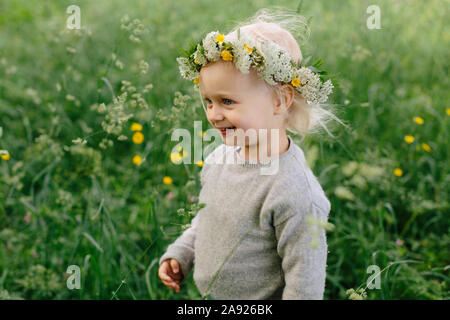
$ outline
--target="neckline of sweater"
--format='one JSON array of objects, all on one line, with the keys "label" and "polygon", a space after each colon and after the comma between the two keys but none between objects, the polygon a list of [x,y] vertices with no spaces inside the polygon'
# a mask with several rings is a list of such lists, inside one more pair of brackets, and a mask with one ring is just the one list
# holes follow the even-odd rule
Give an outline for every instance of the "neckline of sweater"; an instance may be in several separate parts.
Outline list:
[{"label": "neckline of sweater", "polygon": [[283,153],[267,160],[261,161],[246,160],[240,156],[239,151],[241,150],[241,146],[234,147],[234,151],[239,160],[237,164],[244,167],[249,167],[253,168],[264,167],[268,166],[277,158],[278,158],[280,162],[281,160],[294,152],[294,143],[290,135],[287,135],[289,141],[289,145],[287,150]]}]

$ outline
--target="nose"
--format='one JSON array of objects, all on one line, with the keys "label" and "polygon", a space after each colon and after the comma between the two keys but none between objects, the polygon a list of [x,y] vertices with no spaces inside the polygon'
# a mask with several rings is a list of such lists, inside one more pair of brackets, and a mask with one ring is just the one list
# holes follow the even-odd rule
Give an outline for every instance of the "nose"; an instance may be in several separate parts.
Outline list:
[{"label": "nose", "polygon": [[207,115],[209,121],[213,124],[217,122],[222,121],[224,118],[222,111],[220,107],[216,107],[213,103],[212,106],[213,107],[206,109],[208,110]]}]

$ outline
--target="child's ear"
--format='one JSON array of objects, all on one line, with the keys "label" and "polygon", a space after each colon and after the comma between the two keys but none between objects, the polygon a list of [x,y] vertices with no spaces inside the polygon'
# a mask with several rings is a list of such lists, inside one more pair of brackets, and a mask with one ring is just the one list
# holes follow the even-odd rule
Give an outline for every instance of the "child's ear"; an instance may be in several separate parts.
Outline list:
[{"label": "child's ear", "polygon": [[286,110],[291,106],[294,98],[295,93],[295,89],[290,85],[289,84],[285,84],[280,87],[275,89],[274,92],[274,98],[275,114],[283,113]]}]

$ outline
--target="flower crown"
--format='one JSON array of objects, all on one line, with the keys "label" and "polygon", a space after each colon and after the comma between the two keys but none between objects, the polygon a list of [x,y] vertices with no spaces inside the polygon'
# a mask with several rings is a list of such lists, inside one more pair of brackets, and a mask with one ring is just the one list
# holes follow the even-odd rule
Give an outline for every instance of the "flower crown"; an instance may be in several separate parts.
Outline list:
[{"label": "flower crown", "polygon": [[185,56],[177,58],[181,76],[186,79],[194,82],[194,86],[198,89],[199,77],[199,73],[202,66],[209,62],[215,62],[221,58],[225,61],[232,61],[239,70],[245,74],[249,74],[249,68],[253,66],[258,71],[258,75],[268,83],[272,85],[276,85],[278,81],[282,83],[290,83],[306,100],[308,104],[324,103],[332,92],[333,85],[331,80],[324,81],[322,76],[327,74],[326,71],[317,69],[324,63],[320,58],[312,66],[306,66],[311,57],[306,58],[304,64],[296,63],[291,59],[289,54],[284,48],[273,42],[269,41],[265,41],[260,44],[261,50],[257,48],[257,44],[254,39],[238,29],[237,34],[237,40],[225,42],[225,36],[217,31],[208,33],[201,43],[192,44],[190,50],[186,51],[182,49],[180,50]]}]

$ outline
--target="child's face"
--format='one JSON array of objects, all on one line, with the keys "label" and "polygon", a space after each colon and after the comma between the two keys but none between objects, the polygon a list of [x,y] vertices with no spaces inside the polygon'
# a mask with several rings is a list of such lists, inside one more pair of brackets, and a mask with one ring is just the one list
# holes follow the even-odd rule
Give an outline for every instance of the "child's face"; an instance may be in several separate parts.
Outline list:
[{"label": "child's face", "polygon": [[[266,87],[263,80],[259,78],[255,70],[251,68],[249,74],[244,74],[239,71],[231,61],[219,60],[201,68],[199,79],[199,83],[200,91],[207,104],[207,117],[212,126],[216,128],[226,128],[234,126],[237,129],[243,129],[243,131],[234,131],[230,134],[221,134],[225,144],[234,145],[240,140],[235,139],[238,133],[243,136],[248,129],[255,129],[256,136],[260,128],[268,129],[267,135],[269,136],[271,128],[281,128],[283,123],[279,114],[275,114],[274,109],[274,96],[273,91]],[[246,147],[255,144],[247,138],[244,139]]]}]

